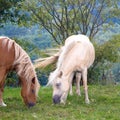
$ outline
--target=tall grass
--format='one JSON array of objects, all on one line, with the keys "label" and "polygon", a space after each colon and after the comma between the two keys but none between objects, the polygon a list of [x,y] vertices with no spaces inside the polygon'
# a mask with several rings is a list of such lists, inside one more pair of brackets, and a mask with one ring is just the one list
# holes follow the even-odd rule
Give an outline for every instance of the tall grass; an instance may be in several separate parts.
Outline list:
[{"label": "tall grass", "polygon": [[[0,107],[0,120],[120,120],[120,86],[89,86],[89,96],[91,103],[88,105],[85,104],[84,99],[84,95],[83,86],[81,91],[82,93],[82,97],[78,96],[75,94],[72,96],[68,96],[66,105],[53,105],[52,102],[52,90],[51,88],[41,87],[39,94],[39,97],[36,106],[35,106],[32,108],[28,108],[23,104],[22,99],[20,95],[20,88],[5,88],[4,95],[4,101],[7,105],[7,107]],[[74,90],[76,89],[74,88],[73,88]]]}]

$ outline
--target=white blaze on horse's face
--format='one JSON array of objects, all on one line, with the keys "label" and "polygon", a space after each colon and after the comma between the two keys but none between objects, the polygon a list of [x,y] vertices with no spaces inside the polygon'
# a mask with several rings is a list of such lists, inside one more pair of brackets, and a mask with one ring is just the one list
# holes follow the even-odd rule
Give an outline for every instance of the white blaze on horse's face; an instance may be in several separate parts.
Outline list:
[{"label": "white blaze on horse's face", "polygon": [[53,102],[56,104],[60,103],[64,103],[65,105],[65,101],[66,101],[69,89],[69,84],[68,80],[64,77],[63,76],[59,76],[55,79],[57,80],[54,80],[53,85]]}]

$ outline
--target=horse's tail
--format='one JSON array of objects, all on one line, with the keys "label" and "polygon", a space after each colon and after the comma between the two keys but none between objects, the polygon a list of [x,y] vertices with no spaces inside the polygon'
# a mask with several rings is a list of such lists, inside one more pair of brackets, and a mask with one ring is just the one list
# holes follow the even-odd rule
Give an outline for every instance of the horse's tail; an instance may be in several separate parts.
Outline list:
[{"label": "horse's tail", "polygon": [[56,62],[58,60],[59,54],[60,53],[58,53],[54,55],[46,58],[41,61],[34,64],[35,69],[36,68],[45,67]]}]

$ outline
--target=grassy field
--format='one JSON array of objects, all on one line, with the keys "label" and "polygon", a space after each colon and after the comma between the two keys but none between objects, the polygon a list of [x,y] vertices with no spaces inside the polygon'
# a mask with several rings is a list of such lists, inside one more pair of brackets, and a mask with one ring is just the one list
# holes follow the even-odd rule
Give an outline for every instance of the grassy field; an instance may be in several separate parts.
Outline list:
[{"label": "grassy field", "polygon": [[53,105],[52,102],[52,89],[50,88],[41,87],[39,94],[38,102],[37,103],[35,107],[29,109],[23,104],[22,99],[20,95],[20,88],[5,88],[4,95],[4,100],[7,105],[7,107],[0,107],[0,120],[120,120],[120,86],[89,86],[89,96],[91,103],[88,105],[86,105],[84,101],[84,97],[83,86],[82,89],[82,96],[80,97],[75,94],[72,96],[68,96],[68,97],[66,105]]}]

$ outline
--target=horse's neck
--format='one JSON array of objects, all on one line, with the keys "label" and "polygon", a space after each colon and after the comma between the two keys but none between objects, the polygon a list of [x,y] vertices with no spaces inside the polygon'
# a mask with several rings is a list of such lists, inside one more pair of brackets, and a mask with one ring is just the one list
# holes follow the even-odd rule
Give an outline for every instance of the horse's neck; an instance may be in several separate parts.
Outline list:
[{"label": "horse's neck", "polygon": [[27,79],[29,79],[32,75],[33,77],[34,71],[33,70],[34,68],[33,67],[30,59],[26,52],[17,44],[15,46],[15,57],[14,66],[17,68],[15,68],[18,75]]}]

